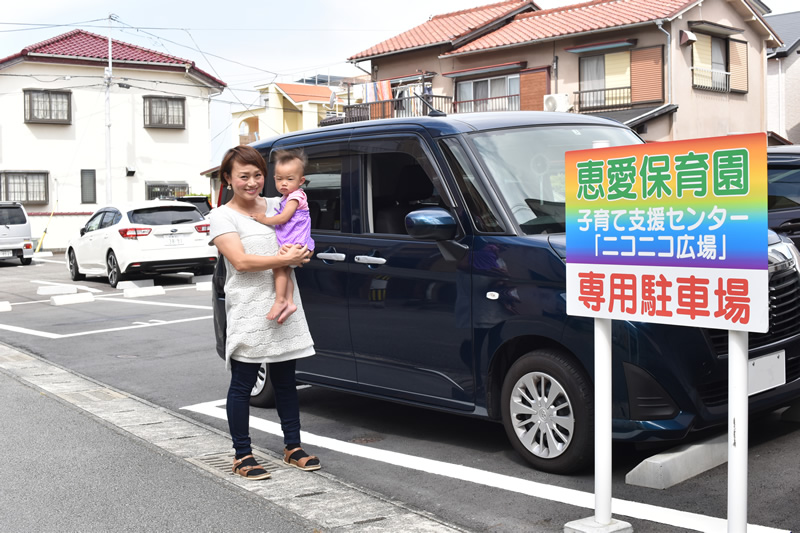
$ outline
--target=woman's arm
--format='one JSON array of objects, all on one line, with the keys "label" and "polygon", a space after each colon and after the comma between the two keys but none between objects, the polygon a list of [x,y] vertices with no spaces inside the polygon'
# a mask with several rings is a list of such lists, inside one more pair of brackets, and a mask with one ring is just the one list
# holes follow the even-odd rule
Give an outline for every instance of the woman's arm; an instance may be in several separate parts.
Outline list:
[{"label": "woman's arm", "polygon": [[242,272],[251,272],[268,270],[295,265],[301,266],[310,261],[310,253],[306,246],[292,245],[286,245],[281,248],[279,254],[271,256],[265,256],[246,254],[237,232],[230,232],[217,236],[214,240],[214,244],[222,255],[224,255],[236,270]]},{"label": "woman's arm", "polygon": [[261,213],[253,217],[257,221],[265,225],[275,226],[283,224],[289,221],[296,211],[299,206],[299,201],[295,199],[290,199],[286,204],[283,211],[280,214],[268,217],[265,214]]}]

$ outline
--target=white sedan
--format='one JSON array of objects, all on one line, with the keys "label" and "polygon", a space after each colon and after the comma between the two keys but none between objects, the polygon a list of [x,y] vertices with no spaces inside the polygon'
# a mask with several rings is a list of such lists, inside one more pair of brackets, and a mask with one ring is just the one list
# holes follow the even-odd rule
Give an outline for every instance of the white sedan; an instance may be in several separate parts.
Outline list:
[{"label": "white sedan", "polygon": [[217,261],[217,248],[208,244],[209,224],[195,206],[184,202],[153,200],[127,204],[107,205],[97,210],[80,231],[80,236],[70,241],[67,248],[67,265],[72,281],[78,281],[87,276],[107,276],[111,286],[116,287],[119,281],[129,276],[188,271],[198,274],[211,274]]}]

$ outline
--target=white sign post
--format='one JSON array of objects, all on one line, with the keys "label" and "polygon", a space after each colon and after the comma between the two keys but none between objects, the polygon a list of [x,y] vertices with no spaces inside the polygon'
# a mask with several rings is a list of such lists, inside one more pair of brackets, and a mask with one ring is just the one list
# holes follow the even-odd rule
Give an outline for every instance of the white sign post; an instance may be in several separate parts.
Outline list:
[{"label": "white sign post", "polygon": [[762,133],[612,148],[596,140],[595,149],[566,153],[567,314],[595,318],[595,516],[566,524],[565,533],[632,531],[630,524],[612,519],[611,505],[612,375],[612,319],[729,330],[729,446],[728,517],[729,532],[747,532],[748,331],[766,332],[769,326],[768,303],[769,275],[767,249],[766,199],[766,135]]}]

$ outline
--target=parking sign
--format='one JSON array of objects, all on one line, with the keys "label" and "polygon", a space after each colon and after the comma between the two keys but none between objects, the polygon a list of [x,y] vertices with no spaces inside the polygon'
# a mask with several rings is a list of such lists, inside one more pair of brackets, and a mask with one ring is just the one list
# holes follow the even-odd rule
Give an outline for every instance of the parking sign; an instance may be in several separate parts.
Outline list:
[{"label": "parking sign", "polygon": [[566,158],[567,313],[574,315],[757,332],[768,331],[768,295],[766,134],[751,134],[568,152]]}]

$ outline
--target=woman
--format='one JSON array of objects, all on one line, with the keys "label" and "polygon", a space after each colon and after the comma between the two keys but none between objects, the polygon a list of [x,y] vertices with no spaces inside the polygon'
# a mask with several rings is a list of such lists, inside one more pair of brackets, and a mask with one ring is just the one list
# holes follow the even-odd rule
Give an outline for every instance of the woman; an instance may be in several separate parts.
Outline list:
[{"label": "woman", "polygon": [[233,195],[230,202],[210,212],[210,239],[224,257],[227,273],[225,284],[227,328],[226,347],[226,364],[232,373],[227,399],[227,415],[235,453],[233,472],[249,479],[267,479],[271,475],[253,458],[249,430],[249,400],[261,363],[270,362],[269,375],[276,395],[276,407],[284,434],[284,462],[304,470],[320,469],[319,459],[309,455],[301,448],[299,406],[295,381],[295,359],[314,355],[313,343],[295,284],[294,300],[298,309],[281,324],[265,319],[276,297],[272,269],[301,265],[311,260],[308,248],[295,245],[278,246],[274,228],[260,224],[254,217],[274,210],[280,198],[267,199],[260,196],[266,174],[266,163],[258,151],[248,146],[239,146],[227,151],[220,167],[220,175]]}]

